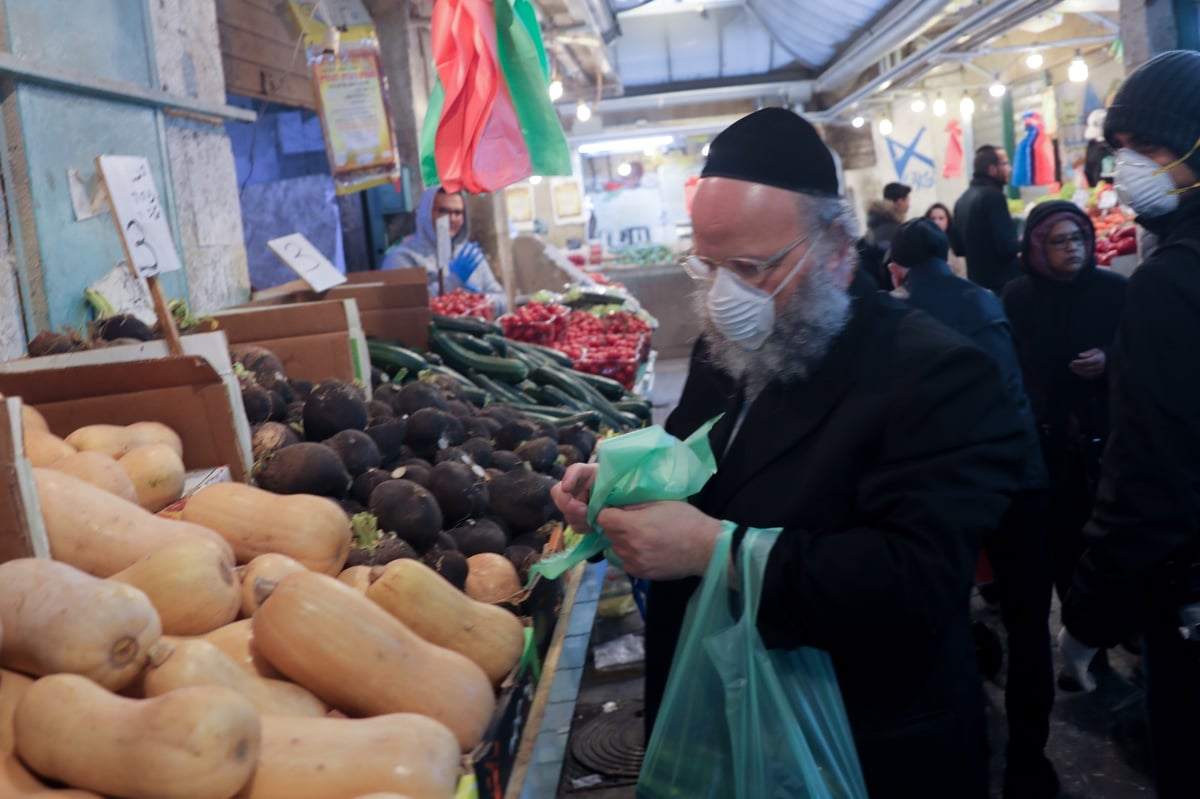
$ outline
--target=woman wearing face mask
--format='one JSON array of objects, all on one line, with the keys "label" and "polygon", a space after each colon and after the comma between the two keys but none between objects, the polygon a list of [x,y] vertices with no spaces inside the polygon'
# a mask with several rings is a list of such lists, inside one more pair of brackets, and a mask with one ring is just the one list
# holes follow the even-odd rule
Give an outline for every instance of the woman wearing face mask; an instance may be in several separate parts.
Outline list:
[{"label": "woman wearing face mask", "polygon": [[1007,285],[1003,297],[1020,358],[1025,384],[1037,423],[1049,477],[1047,529],[1049,533],[1055,584],[1061,599],[1065,595],[1082,548],[1081,529],[1090,516],[1099,469],[1101,451],[1108,432],[1108,358],[1124,302],[1127,281],[1122,275],[1095,267],[1094,229],[1089,217],[1070,201],[1049,201],[1036,205],[1027,218],[1021,253],[1025,274]]},{"label": "woman wearing face mask", "polygon": [[1187,607],[1200,599],[1200,432],[1200,208],[1200,52],[1180,51],[1161,54],[1127,77],[1107,114],[1104,135],[1117,149],[1115,183],[1120,196],[1138,213],[1138,224],[1156,234],[1160,242],[1130,278],[1125,309],[1110,360],[1113,405],[1112,428],[1094,513],[1086,529],[1090,545],[1081,559],[1062,613],[1065,628],[1060,638],[1066,663],[1078,673],[1095,647],[1110,646],[1132,632],[1144,633],[1148,715],[1157,795],[1163,799],[1196,796],[1195,755],[1200,749],[1200,664],[1194,617]]}]

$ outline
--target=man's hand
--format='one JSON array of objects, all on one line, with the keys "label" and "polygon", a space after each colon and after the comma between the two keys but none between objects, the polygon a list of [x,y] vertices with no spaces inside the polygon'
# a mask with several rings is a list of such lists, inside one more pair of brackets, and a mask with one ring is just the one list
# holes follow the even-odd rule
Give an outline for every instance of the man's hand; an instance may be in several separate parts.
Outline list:
[{"label": "man's hand", "polygon": [[587,508],[591,490],[598,468],[595,464],[572,464],[566,470],[560,483],[552,487],[551,494],[553,500],[569,525],[576,533],[589,533],[591,529],[587,521]]},{"label": "man's hand", "polygon": [[625,571],[633,576],[648,579],[676,579],[689,576],[702,576],[707,569],[720,528],[720,521],[705,514],[685,502],[667,501],[602,510],[596,520],[612,543],[612,549],[622,560]]},{"label": "man's hand", "polygon": [[1093,348],[1078,354],[1077,358],[1068,364],[1069,369],[1075,374],[1083,379],[1094,380],[1102,376],[1105,372],[1106,358],[1104,351],[1097,348]]},{"label": "man's hand", "polygon": [[1096,687],[1095,679],[1089,672],[1089,665],[1099,649],[1088,646],[1072,636],[1064,625],[1058,635],[1058,645],[1064,660],[1063,668],[1059,675],[1058,684],[1061,689],[1074,691],[1083,690],[1089,692],[1094,691]]}]

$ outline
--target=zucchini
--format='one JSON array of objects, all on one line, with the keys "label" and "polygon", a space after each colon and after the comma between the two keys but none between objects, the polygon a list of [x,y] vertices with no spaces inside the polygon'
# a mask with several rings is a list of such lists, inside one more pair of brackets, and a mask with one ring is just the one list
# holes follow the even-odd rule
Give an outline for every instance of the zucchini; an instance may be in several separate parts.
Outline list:
[{"label": "zucchini", "polygon": [[537,403],[514,403],[506,403],[511,407],[527,415],[538,415],[551,418],[555,421],[556,426],[560,426],[560,420],[574,416],[577,412],[570,411],[556,406],[549,406]]},{"label": "zucchini", "polygon": [[530,373],[531,379],[542,385],[550,385],[554,386],[575,398],[590,403],[588,394],[580,384],[574,379],[573,375],[566,374],[563,370],[549,366],[543,366],[533,369]]},{"label": "zucchini", "polygon": [[473,370],[470,374],[472,380],[476,386],[492,394],[497,401],[513,403],[536,404],[533,399],[513,386],[497,380],[493,380],[485,374]]},{"label": "zucchini", "polygon": [[574,371],[573,376],[594,388],[607,399],[611,401],[618,401],[623,399],[627,392],[622,384],[605,376],[579,371]]},{"label": "zucchini", "polygon": [[650,403],[642,400],[621,400],[613,403],[614,408],[618,411],[631,413],[646,422],[650,421],[652,417],[652,413]]},{"label": "zucchini", "polygon": [[541,345],[528,342],[510,342],[514,347],[561,367],[569,369],[573,367],[573,361],[569,356],[552,348]]},{"label": "zucchini", "polygon": [[446,333],[449,338],[465,348],[477,354],[490,356],[497,354],[491,344],[483,338],[468,334],[455,332],[451,331]]},{"label": "zucchini", "polygon": [[474,317],[452,317],[434,313],[432,317],[433,324],[440,330],[465,333],[481,337],[489,333],[502,333],[501,327],[493,323]]},{"label": "zucchini", "polygon": [[577,412],[589,410],[589,406],[555,386],[547,384],[539,387],[535,396],[545,404],[559,406]]},{"label": "zucchini", "polygon": [[503,357],[509,357],[509,340],[502,335],[490,333],[482,337],[486,342],[491,345],[496,355]]},{"label": "zucchini", "polygon": [[423,357],[414,351],[395,344],[386,343],[379,340],[368,340],[368,347],[369,354],[372,364],[381,368],[390,375],[395,375],[402,369],[413,375],[429,368],[429,362]]},{"label": "zucchini", "polygon": [[594,431],[599,431],[602,421],[601,414],[594,410],[588,410],[560,418],[558,422],[559,426],[567,426],[580,422]]},{"label": "zucchini", "polygon": [[452,368],[469,374],[471,370],[508,383],[517,383],[528,377],[528,368],[518,360],[475,353],[460,345],[435,325],[431,325],[429,333],[431,350],[442,356]]}]

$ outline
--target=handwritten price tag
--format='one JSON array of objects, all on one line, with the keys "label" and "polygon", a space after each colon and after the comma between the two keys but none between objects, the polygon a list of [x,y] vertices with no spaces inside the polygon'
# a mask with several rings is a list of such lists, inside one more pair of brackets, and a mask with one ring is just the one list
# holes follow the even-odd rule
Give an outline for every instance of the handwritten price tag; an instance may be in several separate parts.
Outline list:
[{"label": "handwritten price tag", "polygon": [[300,233],[296,233],[268,241],[268,245],[272,251],[316,291],[321,292],[345,282],[347,278]]},{"label": "handwritten price tag", "polygon": [[105,183],[116,222],[123,238],[126,252],[137,275],[143,279],[182,268],[147,159],[139,156],[102,155],[96,159],[98,168]]}]

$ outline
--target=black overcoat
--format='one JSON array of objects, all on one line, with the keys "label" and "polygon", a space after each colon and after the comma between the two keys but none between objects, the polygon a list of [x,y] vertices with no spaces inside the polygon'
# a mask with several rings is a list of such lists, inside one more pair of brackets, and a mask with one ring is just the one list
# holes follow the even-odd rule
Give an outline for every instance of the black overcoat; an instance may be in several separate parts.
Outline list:
[{"label": "black overcoat", "polygon": [[[785,528],[769,559],[758,626],[769,647],[821,647],[832,655],[872,799],[986,796],[986,771],[982,697],[969,628],[969,594],[982,539],[997,527],[1020,480],[1026,443],[1018,413],[1006,396],[997,366],[981,350],[924,314],[875,292],[860,279],[852,285],[853,317],[828,354],[805,381],[769,385],[750,408],[737,435],[725,451],[741,402],[735,387],[703,376],[715,368],[701,360],[694,363],[678,413],[667,422],[672,434],[683,435],[719,411],[727,413],[710,436],[720,458],[718,472],[691,502],[709,515],[758,528]],[[652,715],[658,707],[686,602],[697,580],[652,583],[647,624],[647,705]]]}]

